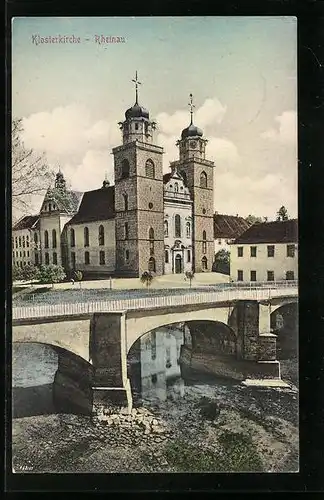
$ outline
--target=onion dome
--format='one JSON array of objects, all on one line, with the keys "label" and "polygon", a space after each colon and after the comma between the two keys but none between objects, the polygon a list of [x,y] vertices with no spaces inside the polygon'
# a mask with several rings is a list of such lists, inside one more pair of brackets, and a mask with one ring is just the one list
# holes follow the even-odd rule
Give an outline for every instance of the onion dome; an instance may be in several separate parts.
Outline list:
[{"label": "onion dome", "polygon": [[125,117],[127,121],[127,119],[136,118],[142,118],[149,119],[149,111],[145,108],[141,106],[136,102],[134,105],[125,112]]},{"label": "onion dome", "polygon": [[192,123],[186,128],[184,129],[183,130],[181,134],[181,138],[184,139],[188,137],[194,137],[199,136],[199,137],[203,136],[203,131],[196,126]]}]

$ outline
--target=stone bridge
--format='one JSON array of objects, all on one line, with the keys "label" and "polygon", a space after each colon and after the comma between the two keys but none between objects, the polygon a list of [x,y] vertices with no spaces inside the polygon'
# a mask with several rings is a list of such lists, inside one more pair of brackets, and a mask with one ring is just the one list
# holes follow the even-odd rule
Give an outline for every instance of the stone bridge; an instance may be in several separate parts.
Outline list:
[{"label": "stone bridge", "polygon": [[132,397],[127,371],[127,354],[134,343],[142,336],[150,331],[169,324],[184,323],[190,330],[192,342],[183,344],[180,359],[182,366],[241,380],[262,380],[280,381],[280,365],[276,357],[276,336],[271,332],[270,319],[272,312],[288,303],[297,302],[297,287],[288,287],[269,289],[262,288],[228,289],[217,292],[194,293],[185,295],[106,301],[91,303],[50,305],[35,307],[13,308],[13,342],[28,342],[49,344],[59,352],[59,364],[55,379],[56,388],[68,398],[74,398],[76,394],[88,393],[94,413],[100,407],[113,404],[126,405],[130,411],[132,405]]}]

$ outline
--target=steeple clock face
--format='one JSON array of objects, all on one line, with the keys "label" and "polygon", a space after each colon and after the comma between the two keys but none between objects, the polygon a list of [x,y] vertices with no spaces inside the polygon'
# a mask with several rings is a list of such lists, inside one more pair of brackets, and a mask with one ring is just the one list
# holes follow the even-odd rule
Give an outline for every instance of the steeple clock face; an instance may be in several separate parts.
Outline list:
[{"label": "steeple clock face", "polygon": [[193,150],[194,149],[198,146],[197,145],[196,141],[190,141],[190,146]]}]

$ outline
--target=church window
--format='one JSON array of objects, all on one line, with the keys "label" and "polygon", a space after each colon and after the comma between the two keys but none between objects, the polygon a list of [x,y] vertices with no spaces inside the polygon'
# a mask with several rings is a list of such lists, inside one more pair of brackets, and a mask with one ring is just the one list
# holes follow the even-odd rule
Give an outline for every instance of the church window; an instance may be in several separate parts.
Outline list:
[{"label": "church window", "polygon": [[44,244],[45,248],[48,248],[49,246],[49,237],[48,232],[49,231],[45,230],[44,235]]},{"label": "church window", "polygon": [[135,123],[135,130],[138,130],[139,126],[139,124],[137,123]]},{"label": "church window", "polygon": [[98,235],[99,243],[100,246],[103,246],[105,243],[104,238],[105,240],[104,229],[103,225],[100,225],[99,227],[99,231]]},{"label": "church window", "polygon": [[57,265],[57,253],[55,252],[53,252],[53,264],[56,265]]},{"label": "church window", "polygon": [[190,250],[187,250],[187,262],[190,263],[191,261],[191,254]]},{"label": "church window", "polygon": [[88,227],[84,227],[84,247],[88,247],[89,245],[89,229]]},{"label": "church window", "polygon": [[126,159],[125,158],[122,162],[121,175],[122,178],[128,178],[130,173],[130,168],[129,161]]},{"label": "church window", "polygon": [[153,204],[151,201],[148,205],[151,210],[153,208]]},{"label": "church window", "polygon": [[54,228],[52,231],[52,247],[55,248],[57,247],[57,244],[56,231]]},{"label": "church window", "polygon": [[175,217],[175,237],[181,237],[181,218],[179,214],[176,214]]},{"label": "church window", "polygon": [[148,264],[148,270],[151,272],[155,272],[156,270],[155,260],[154,257],[150,257]]},{"label": "church window", "polygon": [[70,234],[70,246],[73,247],[75,246],[75,230],[72,228],[71,227]]},{"label": "church window", "polygon": [[26,239],[26,246],[28,249],[29,245],[29,237],[27,234]]},{"label": "church window", "polygon": [[155,169],[153,161],[150,159],[149,159],[146,161],[145,168],[146,177],[153,178],[155,177]]},{"label": "church window", "polygon": [[207,188],[207,174],[203,171],[200,176],[200,187],[203,188]]},{"label": "church window", "polygon": [[124,210],[127,211],[128,211],[128,196],[127,194],[123,194],[124,204]]},{"label": "church window", "polygon": [[176,182],[174,186],[174,191],[177,192],[179,191],[179,186],[177,182]]},{"label": "church window", "polygon": [[125,262],[129,262],[129,251],[127,248],[125,251]]},{"label": "church window", "polygon": [[37,252],[35,255],[35,266],[39,265],[39,256]]},{"label": "church window", "polygon": [[206,210],[207,209],[203,208],[202,213],[205,214],[206,214]]},{"label": "church window", "polygon": [[186,237],[189,238],[191,237],[191,226],[190,222],[187,222],[186,225]]},{"label": "church window", "polygon": [[34,234],[34,242],[37,246],[38,240],[38,236],[36,232]]},{"label": "church window", "polygon": [[150,248],[150,255],[153,255],[154,253],[154,229],[152,228],[150,228],[149,231]]},{"label": "church window", "polygon": [[105,253],[104,251],[100,251],[99,256],[100,265],[105,265]]},{"label": "church window", "polygon": [[207,258],[204,256],[202,259],[202,268],[203,270],[207,270]]},{"label": "church window", "polygon": [[49,265],[49,254],[47,251],[45,254],[45,265]]},{"label": "church window", "polygon": [[207,253],[207,247],[206,236],[206,232],[204,229],[203,233],[203,237],[202,235],[203,240],[202,247],[202,253],[205,254]]},{"label": "church window", "polygon": [[76,256],[75,252],[71,252],[71,265],[72,269],[75,269],[76,265]]},{"label": "church window", "polygon": [[84,254],[84,261],[85,265],[89,265],[90,263],[90,255],[88,251],[87,250]]},{"label": "church window", "polygon": [[165,263],[167,263],[168,265],[169,261],[169,251],[167,250],[165,250]]},{"label": "church window", "polygon": [[164,221],[164,236],[167,237],[168,235],[168,221]]},{"label": "church window", "polygon": [[129,227],[128,222],[125,222],[124,227],[124,235],[125,239],[128,239],[129,237]]},{"label": "church window", "polygon": [[50,202],[49,204],[49,211],[53,210],[52,209],[52,206]]}]

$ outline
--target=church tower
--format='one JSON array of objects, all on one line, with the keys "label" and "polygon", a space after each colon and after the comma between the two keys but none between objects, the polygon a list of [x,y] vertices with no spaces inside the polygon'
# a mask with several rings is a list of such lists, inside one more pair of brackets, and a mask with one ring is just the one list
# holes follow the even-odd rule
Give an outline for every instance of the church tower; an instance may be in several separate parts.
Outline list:
[{"label": "church tower", "polygon": [[154,144],[156,123],[150,119],[149,111],[138,104],[138,86],[142,83],[138,82],[137,73],[133,81],[135,85],[135,104],[125,112],[125,121],[119,123],[122,134],[122,145],[113,148],[115,183],[115,210],[116,262],[116,274],[121,276],[138,277],[145,271],[149,270],[158,275],[164,274],[164,233],[163,227],[164,221],[163,208],[163,148]]},{"label": "church tower", "polygon": [[203,133],[193,122],[193,103],[192,94],[190,94],[190,125],[182,131],[180,140],[176,141],[179,148],[179,160],[171,163],[171,166],[176,166],[190,191],[193,201],[193,268],[195,272],[211,271],[214,258],[214,229],[213,225],[214,203],[214,182],[213,178],[214,162],[210,161],[205,158],[206,145],[208,141],[203,137]]}]

